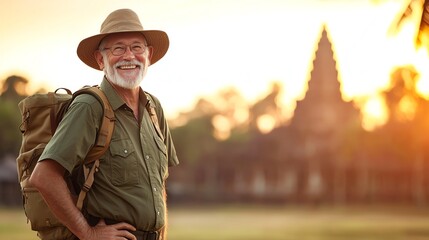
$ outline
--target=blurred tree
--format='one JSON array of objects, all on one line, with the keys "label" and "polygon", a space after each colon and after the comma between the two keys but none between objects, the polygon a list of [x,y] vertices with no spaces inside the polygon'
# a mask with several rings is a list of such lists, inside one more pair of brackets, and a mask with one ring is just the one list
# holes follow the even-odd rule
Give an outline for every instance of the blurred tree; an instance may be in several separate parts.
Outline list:
[{"label": "blurred tree", "polygon": [[25,88],[28,82],[25,78],[17,76],[11,76],[4,80],[1,87],[0,104],[0,128],[1,132],[0,137],[0,159],[3,159],[4,156],[9,154],[16,155],[18,154],[21,142],[21,134],[19,130],[19,126],[21,122],[21,116],[19,111],[18,106],[19,101],[26,97]]},{"label": "blurred tree", "polygon": [[204,116],[190,120],[186,125],[178,127],[172,129],[172,134],[174,139],[181,140],[175,142],[175,146],[179,156],[184,165],[191,166],[196,164],[200,160],[203,153],[209,153],[215,150],[217,142],[213,135],[213,126],[211,122],[211,116]]},{"label": "blurred tree", "polygon": [[[388,110],[389,117],[387,123],[380,130],[375,133],[374,137],[380,139],[383,144],[380,155],[385,161],[389,161],[390,166],[411,166],[413,186],[412,193],[414,199],[417,203],[421,203],[425,202],[424,190],[425,186],[425,167],[424,158],[428,156],[427,146],[429,142],[429,138],[426,133],[429,131],[427,120],[429,116],[429,102],[421,96],[417,91],[417,82],[419,75],[412,65],[395,68],[391,75],[391,85],[383,94]],[[396,158],[397,162],[390,162]]]},{"label": "blurred tree", "polygon": [[422,103],[422,98],[417,91],[417,82],[419,75],[416,70],[413,66],[402,66],[404,67],[399,67],[393,70],[390,77],[390,85],[388,89],[382,93],[384,96],[385,101],[388,111],[389,119],[390,123],[402,123],[407,121],[411,121],[415,119],[416,112],[418,105]]},{"label": "blurred tree", "polygon": [[19,76],[13,75],[4,80],[1,89],[0,96],[0,100],[4,101],[8,100],[11,101],[18,102],[27,96],[26,91],[26,85],[28,84],[28,80],[24,78]]},{"label": "blurred tree", "polygon": [[18,108],[16,103],[11,101],[0,101],[0,127],[1,131],[0,140],[0,161],[5,155],[12,154],[13,156],[17,156],[20,147],[21,141],[21,135],[19,130],[19,126],[21,119]]},{"label": "blurred tree", "polygon": [[[425,170],[427,163],[424,159],[429,157],[429,154],[426,150],[429,144],[427,133],[429,129],[427,122],[428,117],[429,105],[427,101],[416,94],[415,87],[415,82],[410,84],[406,81],[402,81],[403,87],[400,82],[386,94],[386,99],[391,104],[389,107],[390,111],[390,124],[385,127],[393,131],[395,124],[397,127],[402,123],[405,133],[400,137],[409,137],[414,141],[409,141],[403,138],[404,145],[400,145],[400,150],[405,147],[416,150],[414,157],[410,156],[405,152],[403,152],[406,158],[414,160],[414,197],[418,204],[426,201],[424,194],[425,177]],[[396,33],[401,29],[401,25],[407,20],[418,19],[416,23],[418,27],[415,36],[414,43],[417,48],[424,47],[429,51],[429,0],[408,0],[404,9],[400,12],[389,30],[392,33]],[[413,122],[400,121],[412,116]],[[408,109],[408,113],[400,110]],[[398,73],[403,76],[403,70]],[[416,79],[414,76],[408,79]],[[403,98],[400,94],[404,94]],[[408,132],[409,136],[405,136]],[[412,86],[414,89],[410,89]],[[399,141],[397,144],[401,144]]]},{"label": "blurred tree", "polygon": [[271,90],[266,96],[259,100],[250,107],[249,112],[249,120],[250,130],[261,131],[264,124],[264,122],[261,124],[260,120],[264,117],[269,117],[273,124],[266,132],[270,132],[274,127],[278,127],[282,124],[285,124],[282,121],[281,111],[281,107],[279,104],[279,98],[281,93],[283,89],[282,84],[278,82],[271,83]]}]

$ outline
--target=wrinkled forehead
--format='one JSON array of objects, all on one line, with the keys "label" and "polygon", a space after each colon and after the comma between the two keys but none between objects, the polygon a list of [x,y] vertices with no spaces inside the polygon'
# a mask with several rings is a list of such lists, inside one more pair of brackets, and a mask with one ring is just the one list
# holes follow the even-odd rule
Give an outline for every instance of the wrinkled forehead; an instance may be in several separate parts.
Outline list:
[{"label": "wrinkled forehead", "polygon": [[144,36],[141,32],[125,32],[123,33],[115,33],[107,35],[100,43],[100,46],[107,46],[119,43],[128,44],[138,42],[146,44],[146,40]]}]

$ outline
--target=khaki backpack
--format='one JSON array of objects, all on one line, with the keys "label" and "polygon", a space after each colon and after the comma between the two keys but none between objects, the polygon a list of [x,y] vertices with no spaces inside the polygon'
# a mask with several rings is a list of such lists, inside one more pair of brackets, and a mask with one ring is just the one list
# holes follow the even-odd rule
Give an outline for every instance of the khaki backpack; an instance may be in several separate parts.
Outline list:
[{"label": "khaki backpack", "polygon": [[[28,180],[32,173],[36,164],[46,145],[54,134],[57,127],[74,98],[81,94],[90,94],[98,99],[103,107],[103,117],[94,147],[90,151],[86,157],[83,165],[83,169],[85,181],[78,198],[77,207],[81,210],[87,193],[90,189],[94,180],[94,174],[99,165],[99,159],[104,153],[108,149],[113,132],[115,118],[114,113],[105,95],[97,86],[92,87],[84,87],[72,94],[70,90],[64,89],[67,93],[63,94],[57,93],[59,89],[54,92],[50,92],[46,94],[37,94],[27,97],[18,104],[22,117],[22,122],[20,128],[22,135],[22,143],[17,162],[17,166],[18,176],[21,187],[23,199],[23,207],[28,220],[31,224],[31,229],[37,231],[37,235],[43,240],[74,239],[73,234],[63,225],[59,221],[48,208],[41,195],[34,187],[30,185]],[[86,166],[90,163],[94,163],[90,169]]]},{"label": "khaki backpack", "polygon": [[[61,89],[45,94],[37,94],[27,97],[18,104],[22,117],[22,122],[20,128],[22,135],[22,143],[17,162],[18,177],[20,182],[23,199],[23,205],[26,216],[31,225],[32,230],[37,231],[37,235],[44,240],[62,240],[75,239],[74,235],[54,216],[38,191],[30,185],[28,181],[35,166],[46,145],[52,137],[58,125],[74,98],[81,94],[90,94],[98,99],[103,108],[103,117],[99,131],[96,139],[96,143],[86,157],[82,168],[84,177],[84,182],[81,188],[76,206],[82,211],[83,204],[86,194],[90,189],[94,180],[94,174],[98,169],[100,163],[99,159],[104,153],[108,149],[113,132],[115,118],[113,110],[106,96],[96,85],[92,87],[85,87],[72,94],[70,90],[61,88],[67,92],[66,94],[56,93]],[[156,131],[160,138],[164,140],[164,137],[160,129],[153,98],[149,93],[145,92],[148,101],[146,108]],[[91,169],[87,166],[93,163]]]}]

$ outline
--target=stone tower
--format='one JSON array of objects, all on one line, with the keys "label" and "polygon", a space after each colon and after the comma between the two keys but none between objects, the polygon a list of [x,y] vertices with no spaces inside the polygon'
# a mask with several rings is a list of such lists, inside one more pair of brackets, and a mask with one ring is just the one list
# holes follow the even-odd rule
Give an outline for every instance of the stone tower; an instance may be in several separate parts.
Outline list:
[{"label": "stone tower", "polygon": [[326,199],[326,193],[330,196],[334,195],[333,189],[337,188],[335,181],[333,181],[332,175],[337,174],[339,170],[338,163],[343,162],[341,158],[341,152],[347,141],[347,133],[351,128],[359,126],[359,111],[354,107],[352,102],[347,102],[343,100],[341,92],[341,86],[333,46],[328,34],[326,26],[323,26],[319,40],[317,44],[311,68],[310,78],[308,81],[308,88],[304,98],[298,102],[290,125],[294,138],[294,148],[291,155],[294,156],[295,160],[301,163],[300,177],[301,181],[300,186],[303,195]]}]

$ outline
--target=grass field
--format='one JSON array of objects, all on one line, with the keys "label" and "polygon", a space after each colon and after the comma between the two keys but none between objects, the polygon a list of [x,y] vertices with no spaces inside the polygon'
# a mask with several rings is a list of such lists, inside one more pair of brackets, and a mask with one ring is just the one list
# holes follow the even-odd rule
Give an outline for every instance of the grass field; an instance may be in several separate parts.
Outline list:
[{"label": "grass field", "polygon": [[[185,207],[171,207],[169,211],[169,240],[281,240],[385,240],[418,240],[429,239],[429,209],[418,209],[403,207],[330,207],[313,208],[309,207],[295,207],[289,206],[285,207],[243,206]],[[10,209],[0,208],[0,240],[26,240],[39,239],[29,229],[24,215],[21,209]]]}]

